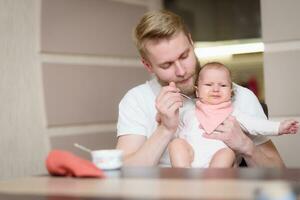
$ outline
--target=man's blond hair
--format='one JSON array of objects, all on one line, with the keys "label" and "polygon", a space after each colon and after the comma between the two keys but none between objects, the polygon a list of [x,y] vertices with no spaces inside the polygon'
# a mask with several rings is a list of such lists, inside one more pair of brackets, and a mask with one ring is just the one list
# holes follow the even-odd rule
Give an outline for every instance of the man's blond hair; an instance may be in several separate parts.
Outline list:
[{"label": "man's blond hair", "polygon": [[143,58],[147,58],[146,57],[145,41],[152,40],[169,39],[178,33],[183,32],[188,38],[190,41],[190,33],[187,28],[181,17],[171,12],[164,10],[160,11],[151,11],[145,14],[141,19],[135,29],[134,34],[134,39],[138,50],[140,54]]}]

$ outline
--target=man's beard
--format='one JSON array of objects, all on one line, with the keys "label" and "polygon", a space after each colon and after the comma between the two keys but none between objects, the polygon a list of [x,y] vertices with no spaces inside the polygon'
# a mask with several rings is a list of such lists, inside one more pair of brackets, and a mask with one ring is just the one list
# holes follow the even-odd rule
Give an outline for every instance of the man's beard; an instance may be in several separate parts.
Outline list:
[{"label": "man's beard", "polygon": [[[201,67],[199,62],[197,60],[196,63],[193,73],[188,77],[189,79],[192,78],[192,84],[190,85],[181,85],[176,83],[176,81],[174,81],[176,85],[176,87],[178,87],[183,94],[190,96],[195,96],[195,87],[197,79],[197,77],[199,73]],[[169,85],[169,82],[164,81],[157,77],[157,79],[161,86],[165,86]]]}]

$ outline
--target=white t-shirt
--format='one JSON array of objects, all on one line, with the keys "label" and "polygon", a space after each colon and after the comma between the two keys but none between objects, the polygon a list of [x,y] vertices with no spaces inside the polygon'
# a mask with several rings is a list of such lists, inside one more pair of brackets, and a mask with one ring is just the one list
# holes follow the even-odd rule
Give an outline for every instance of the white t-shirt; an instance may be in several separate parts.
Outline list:
[{"label": "white t-shirt", "polygon": [[[128,91],[121,101],[119,105],[119,113],[117,127],[117,136],[128,135],[128,134],[141,135],[149,138],[157,128],[156,115],[157,111],[155,107],[155,100],[160,91],[161,87],[157,80],[155,78],[141,85],[135,87]],[[233,100],[233,106],[238,109],[242,111],[248,115],[266,119],[265,115],[256,96],[249,90],[238,85],[234,84],[235,96]],[[264,136],[258,135],[254,136],[249,134],[249,136],[257,146],[258,145],[264,143],[269,140],[269,139]],[[162,156],[159,164],[162,166],[170,166],[170,162],[169,157],[167,149]],[[180,109],[180,113],[184,111],[189,105],[190,101],[185,101],[184,106]]]}]

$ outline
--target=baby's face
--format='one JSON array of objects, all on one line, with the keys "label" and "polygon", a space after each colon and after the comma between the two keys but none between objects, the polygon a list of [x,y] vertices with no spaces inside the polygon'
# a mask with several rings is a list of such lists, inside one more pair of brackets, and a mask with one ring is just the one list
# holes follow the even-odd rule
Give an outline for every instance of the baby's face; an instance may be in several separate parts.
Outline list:
[{"label": "baby's face", "polygon": [[231,98],[231,80],[230,75],[227,69],[223,68],[208,68],[201,71],[199,76],[198,87],[197,93],[200,100],[204,103],[214,105],[222,103],[230,100]]}]

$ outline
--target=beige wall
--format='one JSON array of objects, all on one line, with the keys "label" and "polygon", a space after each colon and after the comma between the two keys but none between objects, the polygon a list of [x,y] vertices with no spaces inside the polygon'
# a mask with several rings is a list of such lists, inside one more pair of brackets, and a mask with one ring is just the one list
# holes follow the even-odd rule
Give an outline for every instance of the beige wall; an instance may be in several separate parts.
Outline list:
[{"label": "beige wall", "polygon": [[[300,69],[299,65],[300,57],[300,28],[299,24],[300,14],[300,1],[296,0],[288,0],[284,1],[278,0],[261,0],[263,40],[265,44],[264,63],[265,93],[266,101],[269,107],[270,118],[276,120],[280,120],[288,118],[294,118],[300,120],[300,92],[299,87],[300,83],[299,79]],[[274,137],[273,139],[288,167],[300,167],[300,161],[298,153],[300,150],[300,131],[297,135],[291,136]]]},{"label": "beige wall", "polygon": [[46,116],[46,130],[51,142],[51,148],[68,150],[82,156],[88,156],[79,152],[73,145],[74,142],[82,144],[92,149],[98,149],[115,148],[116,142],[116,125],[118,110],[118,104],[127,90],[146,81],[149,77],[140,60],[132,39],[132,31],[138,20],[146,11],[160,5],[157,1],[111,0],[42,0],[41,11],[41,60]]},{"label": "beige wall", "polygon": [[131,29],[143,13],[149,9],[158,9],[161,5],[161,1],[112,0],[0,0],[0,83],[0,101],[2,105],[0,115],[0,158],[0,179],[46,173],[44,162],[49,150],[53,148],[66,149],[86,158],[90,157],[72,146],[75,141],[93,149],[114,148],[116,141],[116,130],[117,106],[120,99],[128,89],[148,79],[148,75],[143,68],[131,40]]},{"label": "beige wall", "polygon": [[45,129],[45,116],[43,104],[41,70],[39,62],[39,20],[40,2],[37,0],[0,0],[0,83],[0,103],[1,107],[0,118],[0,179],[36,174],[45,173],[44,160],[49,147],[48,140]]}]

